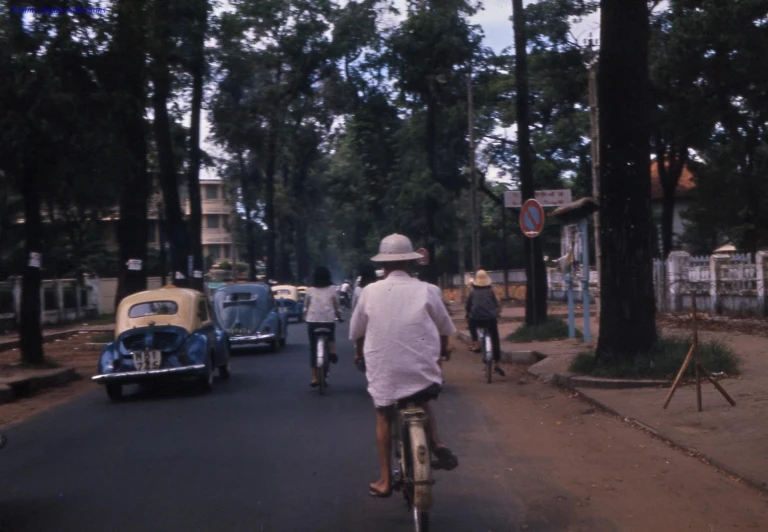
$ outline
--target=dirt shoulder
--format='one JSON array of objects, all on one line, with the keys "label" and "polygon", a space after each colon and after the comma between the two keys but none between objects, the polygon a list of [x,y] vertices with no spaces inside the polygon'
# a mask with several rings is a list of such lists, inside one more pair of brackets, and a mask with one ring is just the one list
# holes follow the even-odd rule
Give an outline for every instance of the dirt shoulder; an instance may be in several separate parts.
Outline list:
[{"label": "dirt shoulder", "polygon": [[[477,356],[464,348],[457,348],[452,361],[444,366],[448,385],[466,401],[479,405],[476,415],[487,420],[493,430],[479,434],[463,426],[454,426],[450,432],[463,435],[456,445],[459,452],[473,456],[480,452],[488,456],[487,463],[498,456],[506,466],[500,470],[463,470],[463,474],[491,475],[499,490],[510,491],[526,486],[520,506],[524,528],[598,532],[602,531],[761,530],[768,517],[768,500],[764,495],[695,458],[680,452],[646,433],[592,407],[575,395],[542,383],[527,375],[523,366],[505,365],[509,375],[485,385]],[[449,415],[442,415],[440,423],[455,423]]]},{"label": "dirt shoulder", "polygon": [[[77,334],[69,338],[52,341],[44,345],[45,354],[47,358],[62,367],[74,367],[81,378],[66,385],[43,389],[31,396],[0,405],[0,428],[24,421],[41,412],[97,388],[90,378],[95,372],[100,351],[88,348],[86,344],[94,342],[102,333],[94,333]],[[20,353],[17,348],[0,352],[0,378],[34,375],[38,370],[23,368],[18,365]]]}]

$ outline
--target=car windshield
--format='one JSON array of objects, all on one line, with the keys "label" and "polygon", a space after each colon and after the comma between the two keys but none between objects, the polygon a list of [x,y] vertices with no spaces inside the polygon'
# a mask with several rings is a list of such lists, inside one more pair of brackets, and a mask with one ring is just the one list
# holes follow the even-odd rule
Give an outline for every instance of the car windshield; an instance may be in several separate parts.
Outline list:
[{"label": "car windshield", "polygon": [[225,291],[217,291],[214,296],[214,306],[217,318],[221,327],[229,331],[253,331],[258,327],[269,308],[269,300],[264,291]]},{"label": "car windshield", "polygon": [[292,291],[288,289],[279,289],[274,291],[275,295],[278,296],[292,296]]},{"label": "car windshield", "polygon": [[130,308],[128,313],[130,318],[139,318],[147,316],[160,315],[175,315],[178,311],[178,304],[172,301],[153,301],[151,302],[145,302],[134,305]]}]

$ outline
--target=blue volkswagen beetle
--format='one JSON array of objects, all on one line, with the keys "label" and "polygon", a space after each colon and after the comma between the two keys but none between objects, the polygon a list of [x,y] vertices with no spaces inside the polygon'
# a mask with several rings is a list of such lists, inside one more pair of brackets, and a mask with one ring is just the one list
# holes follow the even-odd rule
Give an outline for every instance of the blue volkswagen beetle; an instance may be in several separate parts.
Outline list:
[{"label": "blue volkswagen beetle", "polygon": [[104,347],[99,361],[97,374],[91,378],[96,382],[104,385],[109,398],[116,401],[122,399],[123,385],[154,380],[187,378],[194,380],[205,390],[212,388],[214,372],[218,369],[220,378],[227,379],[230,375],[229,343],[226,332],[216,325],[204,294],[195,290],[170,286],[159,289],[146,291],[127,296],[120,302],[116,314],[115,340]]},{"label": "blue volkswagen beetle", "polygon": [[259,283],[239,283],[223,287],[215,291],[213,296],[214,310],[219,326],[227,332],[231,349],[248,349],[267,344],[273,353],[286,344],[288,331],[287,315],[278,308],[268,285]]}]

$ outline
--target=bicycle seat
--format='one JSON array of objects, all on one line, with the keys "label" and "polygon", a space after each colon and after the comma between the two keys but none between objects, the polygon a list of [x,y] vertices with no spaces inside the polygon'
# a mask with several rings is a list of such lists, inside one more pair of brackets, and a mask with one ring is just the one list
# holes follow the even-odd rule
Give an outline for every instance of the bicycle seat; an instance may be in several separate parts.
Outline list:
[{"label": "bicycle seat", "polygon": [[436,399],[439,395],[440,391],[440,386],[435,384],[426,389],[419,392],[411,396],[396,401],[395,406],[396,410],[402,410],[421,406],[430,400]]},{"label": "bicycle seat", "polygon": [[314,333],[317,334],[329,334],[331,333],[331,329],[327,328],[316,328],[318,329],[314,329]]}]

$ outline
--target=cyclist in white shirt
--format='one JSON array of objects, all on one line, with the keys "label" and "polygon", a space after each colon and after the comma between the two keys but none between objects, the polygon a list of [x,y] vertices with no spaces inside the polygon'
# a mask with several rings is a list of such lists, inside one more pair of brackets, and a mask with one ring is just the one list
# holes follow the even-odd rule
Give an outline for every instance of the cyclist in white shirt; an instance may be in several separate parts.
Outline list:
[{"label": "cyclist in white shirt", "polygon": [[314,331],[319,328],[327,328],[331,330],[328,346],[330,361],[335,364],[338,360],[335,348],[335,319],[343,321],[340,309],[339,300],[332,285],[330,271],[326,268],[321,266],[316,268],[313,279],[313,286],[306,291],[303,312],[304,319],[307,323],[307,327],[310,345],[310,362],[312,373],[312,379],[310,385],[315,388],[318,384],[316,342],[317,338]]},{"label": "cyclist in white shirt", "polygon": [[439,440],[434,412],[425,402],[438,397],[442,380],[439,358],[448,356],[448,338],[456,329],[443,303],[439,287],[412,278],[406,271],[422,256],[414,252],[410,240],[402,235],[394,234],[386,237],[381,241],[379,252],[372,260],[382,264],[386,278],[364,287],[351,318],[349,338],[356,343],[356,363],[364,357],[368,389],[377,411],[377,438],[381,471],[379,480],[369,485],[370,496],[387,498],[392,492],[390,424],[395,413],[394,406],[397,401],[410,398],[423,402],[429,417],[427,429],[434,458],[433,468],[451,470],[458,466],[458,458]]},{"label": "cyclist in white shirt", "polygon": [[360,269],[360,274],[359,281],[353,292],[352,303],[352,312],[356,307],[363,289],[368,285],[374,282],[378,281],[375,268],[370,264],[363,264]]}]

